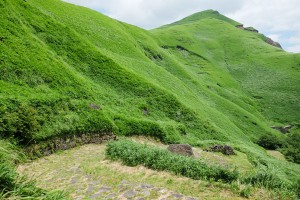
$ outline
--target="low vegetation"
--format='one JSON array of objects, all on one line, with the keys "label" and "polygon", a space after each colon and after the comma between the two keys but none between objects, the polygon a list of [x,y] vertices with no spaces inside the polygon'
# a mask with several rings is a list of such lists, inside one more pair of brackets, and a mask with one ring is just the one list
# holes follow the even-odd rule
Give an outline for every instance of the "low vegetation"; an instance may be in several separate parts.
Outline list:
[{"label": "low vegetation", "polygon": [[24,198],[25,199],[40,199],[47,200],[64,199],[65,195],[62,192],[58,191],[47,192],[46,190],[36,187],[35,181],[29,180],[25,177],[18,174],[16,170],[15,164],[21,162],[22,156],[24,160],[24,156],[20,155],[20,150],[10,143],[8,141],[0,140],[0,199],[15,198],[20,199]]},{"label": "low vegetation", "polygon": [[168,151],[140,144],[125,140],[113,142],[107,144],[106,154],[109,159],[116,160],[120,160],[126,165],[133,166],[142,165],[151,169],[162,171],[167,171],[194,179],[198,180],[200,179],[207,180],[211,179],[216,181],[221,180],[226,182],[230,182],[238,178],[238,172],[234,170],[230,170],[219,166],[214,166],[210,165],[201,160],[179,155],[173,154]]},{"label": "low vegetation", "polygon": [[216,181],[221,180],[225,182],[231,182],[238,181],[245,184],[249,184],[258,187],[263,187],[267,189],[280,191],[288,197],[296,197],[299,193],[299,179],[295,182],[291,183],[284,181],[278,176],[277,171],[262,165],[256,167],[254,171],[245,175],[240,175],[237,169],[227,168],[207,163],[202,160],[191,157],[183,156],[171,153],[167,150],[144,144],[140,144],[129,140],[122,140],[118,141],[107,143],[106,153],[106,157],[115,161],[122,161],[122,163],[128,166],[136,166],[141,165],[155,170],[172,172],[172,173],[197,180],[214,180]]},{"label": "low vegetation", "polygon": [[296,163],[300,164],[300,134],[299,130],[297,130],[290,133],[286,135],[279,135],[281,136],[275,135],[264,135],[258,140],[258,144],[263,147],[269,150],[278,150],[285,155],[286,160]]}]

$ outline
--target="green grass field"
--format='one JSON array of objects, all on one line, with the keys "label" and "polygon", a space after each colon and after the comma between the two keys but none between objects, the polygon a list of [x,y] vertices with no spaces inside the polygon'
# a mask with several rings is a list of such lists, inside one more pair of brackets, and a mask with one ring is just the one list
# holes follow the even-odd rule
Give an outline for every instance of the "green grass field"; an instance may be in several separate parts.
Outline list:
[{"label": "green grass field", "polygon": [[197,13],[180,21],[148,31],[110,18],[96,11],[55,0],[2,0],[0,7],[0,139],[6,143],[12,143],[22,151],[22,147],[71,134],[114,132],[117,136],[147,136],[155,138],[164,143],[187,143],[193,146],[204,148],[214,144],[227,144],[238,150],[253,167],[258,175],[260,170],[277,175],[275,179],[299,193],[296,187],[300,179],[300,168],[297,164],[273,157],[264,149],[256,144],[261,136],[268,134],[288,139],[289,134],[285,135],[269,127],[278,126],[293,125],[292,134],[299,138],[300,132],[300,54],[288,53],[265,42],[263,35],[234,27],[240,24],[212,10]]}]

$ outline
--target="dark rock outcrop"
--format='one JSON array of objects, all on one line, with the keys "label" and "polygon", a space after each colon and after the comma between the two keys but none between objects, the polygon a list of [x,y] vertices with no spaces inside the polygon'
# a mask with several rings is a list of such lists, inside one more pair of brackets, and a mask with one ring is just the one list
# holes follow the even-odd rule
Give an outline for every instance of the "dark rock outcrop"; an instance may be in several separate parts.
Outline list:
[{"label": "dark rock outcrop", "polygon": [[282,49],[282,47],[279,43],[274,41],[270,38],[267,38],[266,43],[270,44],[271,45],[279,48]]},{"label": "dark rock outcrop", "polygon": [[252,27],[248,27],[244,28],[244,30],[252,32],[258,33],[260,32],[256,29]]},{"label": "dark rock outcrop", "polygon": [[172,144],[170,145],[169,145],[168,149],[170,152],[186,156],[194,156],[193,151],[191,146],[186,144]]},{"label": "dark rock outcrop", "polygon": [[220,152],[225,155],[236,155],[236,154],[231,146],[225,145],[216,145],[212,146],[207,149],[205,149],[205,151],[214,152]]},{"label": "dark rock outcrop", "polygon": [[[260,32],[256,29],[252,27],[244,27],[241,23],[240,25],[236,25],[236,28],[240,28],[239,29],[252,32],[258,33]],[[266,38],[265,42],[271,45],[279,48],[282,49],[282,47],[279,43],[272,40],[271,38],[267,37]]]},{"label": "dark rock outcrop", "polygon": [[281,133],[285,133],[284,134],[289,132],[289,128],[290,129],[294,126],[290,125],[286,125],[288,126],[282,126],[284,127],[278,126],[274,126],[270,127],[272,128],[281,132]]}]

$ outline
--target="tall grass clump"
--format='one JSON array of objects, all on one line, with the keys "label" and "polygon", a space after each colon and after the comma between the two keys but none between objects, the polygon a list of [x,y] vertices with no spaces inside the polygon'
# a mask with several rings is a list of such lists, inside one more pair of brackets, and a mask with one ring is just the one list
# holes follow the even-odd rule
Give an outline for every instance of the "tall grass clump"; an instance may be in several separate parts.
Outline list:
[{"label": "tall grass clump", "polygon": [[253,185],[257,187],[263,187],[272,190],[276,191],[280,191],[283,194],[287,194],[290,196],[296,196],[300,197],[300,189],[299,187],[300,179],[293,180],[293,182],[288,182],[277,175],[280,173],[274,167],[262,165],[259,165],[255,171],[241,178],[241,182],[244,183]]},{"label": "tall grass clump", "polygon": [[51,200],[66,199],[66,195],[62,192],[58,191],[54,191],[48,192],[40,188],[36,187],[35,181],[29,180],[25,177],[19,175],[16,171],[15,165],[22,160],[22,155],[20,155],[20,151],[11,143],[0,139],[0,200],[9,198],[14,199],[44,199]]},{"label": "tall grass clump", "polygon": [[132,166],[142,165],[151,169],[162,171],[167,171],[197,180],[203,179],[206,180],[220,180],[226,182],[230,182],[236,180],[238,177],[238,172],[235,170],[232,171],[228,169],[217,166],[213,166],[208,164],[201,160],[189,157],[182,156],[171,153],[166,150],[161,149],[140,144],[127,140],[122,140],[113,142],[107,144],[106,153],[106,157],[112,160],[121,160],[125,165]]}]

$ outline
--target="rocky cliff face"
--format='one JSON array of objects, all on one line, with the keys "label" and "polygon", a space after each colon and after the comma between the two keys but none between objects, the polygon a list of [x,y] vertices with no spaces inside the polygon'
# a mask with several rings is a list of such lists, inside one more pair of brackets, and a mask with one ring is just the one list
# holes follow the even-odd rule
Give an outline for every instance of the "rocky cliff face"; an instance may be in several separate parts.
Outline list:
[{"label": "rocky cliff face", "polygon": [[270,38],[267,38],[266,42],[271,45],[282,49],[282,47],[279,43],[274,41]]},{"label": "rocky cliff face", "polygon": [[[252,27],[244,27],[241,23],[240,25],[236,25],[236,28],[243,30],[252,32],[257,33],[258,33],[260,32],[256,29]],[[279,48],[282,49],[282,47],[279,43],[272,40],[271,38],[267,37],[266,38],[265,42],[271,45]]]}]

